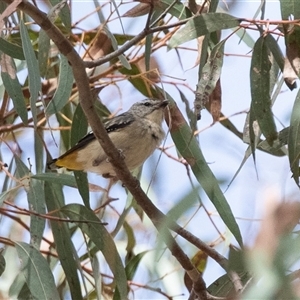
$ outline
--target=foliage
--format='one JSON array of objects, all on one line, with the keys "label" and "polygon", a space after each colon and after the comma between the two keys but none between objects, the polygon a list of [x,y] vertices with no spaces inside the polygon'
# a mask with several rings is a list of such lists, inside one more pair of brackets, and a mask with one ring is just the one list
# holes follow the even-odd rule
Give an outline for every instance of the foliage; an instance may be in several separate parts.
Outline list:
[{"label": "foliage", "polygon": [[[149,297],[173,299],[177,287],[168,285],[165,267],[180,271],[173,278],[180,279],[180,290],[189,295],[189,299],[212,299],[219,297],[237,299],[288,299],[300,298],[297,265],[299,261],[299,232],[293,231],[300,217],[299,198],[295,202],[270,205],[250,250],[246,251],[243,244],[250,241],[237,220],[232,203],[221,189],[222,183],[206,160],[198,139],[197,120],[205,107],[210,112],[213,120],[210,128],[217,124],[223,125],[222,131],[232,133],[247,146],[243,160],[233,180],[239,175],[247,159],[252,156],[255,169],[258,151],[273,157],[282,157],[289,162],[293,180],[299,187],[300,134],[300,91],[296,95],[289,120],[289,126],[280,130],[274,114],[274,104],[284,89],[295,90],[300,68],[300,11],[296,1],[280,1],[282,21],[275,21],[265,18],[267,2],[262,1],[253,19],[233,16],[230,9],[224,10],[218,0],[204,1],[201,5],[192,0],[186,5],[178,1],[154,0],[131,3],[130,7],[124,2],[95,2],[93,14],[97,16],[97,24],[84,28],[79,24],[89,20],[90,14],[84,11],[77,22],[73,21],[75,1],[63,1],[35,2],[4,0],[0,4],[2,34],[0,38],[1,77],[0,132],[1,136],[0,161],[2,170],[1,179],[0,209],[2,226],[0,240],[4,248],[0,255],[0,276],[7,289],[1,288],[1,298],[74,299],[123,299],[140,297],[139,291],[147,290]],[[116,149],[105,146],[109,141],[100,119],[109,118],[117,109],[116,90],[124,100],[129,84],[131,89],[125,106],[140,96],[169,99],[169,109],[165,116],[171,138],[176,148],[173,153],[165,144],[160,148],[162,155],[177,164],[175,170],[188,179],[186,194],[168,208],[165,214],[154,205],[156,198],[162,201],[161,186],[154,176],[150,181],[149,197],[144,193],[147,177],[138,170],[135,176],[140,179],[143,189],[124,167]],[[114,206],[114,201],[101,185],[106,181],[98,178],[95,185],[85,173],[65,170],[53,173],[46,166],[59,142],[59,154],[71,147],[87,133],[89,124],[117,170],[117,174],[126,188],[119,188],[120,198],[127,198],[126,203]],[[251,99],[243,133],[221,111],[225,48],[236,37],[251,49],[250,82]],[[196,86],[192,87],[173,74],[161,74],[159,59],[164,59],[171,53],[176,53],[174,64],[180,66],[185,58],[196,51],[198,56],[195,64],[198,77]],[[219,233],[216,241],[208,243],[202,241],[206,226],[211,226]],[[210,260],[216,262],[224,271],[220,274],[207,264]],[[223,256],[216,246],[224,241],[229,256]],[[137,34],[126,34],[128,24],[138,30]],[[179,183],[168,187],[179,197]],[[205,273],[209,271],[213,279],[211,285],[205,282]],[[215,222],[210,211],[215,209],[220,219]],[[189,222],[196,220],[201,226],[189,226]],[[167,181],[159,172],[155,175],[163,182]],[[255,42],[251,35],[253,29],[258,35]],[[190,91],[194,91],[194,104],[190,100]],[[117,188],[108,192],[115,196]],[[30,156],[27,162],[23,152]]]}]

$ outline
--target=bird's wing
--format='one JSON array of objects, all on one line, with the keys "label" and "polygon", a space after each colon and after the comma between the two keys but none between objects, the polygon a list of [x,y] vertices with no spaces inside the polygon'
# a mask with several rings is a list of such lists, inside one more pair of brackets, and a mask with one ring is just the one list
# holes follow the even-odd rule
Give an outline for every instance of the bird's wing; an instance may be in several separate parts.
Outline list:
[{"label": "bird's wing", "polygon": [[[130,124],[134,121],[134,118],[131,113],[126,112],[124,113],[119,115],[109,120],[104,124],[105,128],[108,133],[119,130],[120,129]],[[62,155],[58,158],[61,159],[67,156],[75,151],[79,149],[82,149],[87,145],[94,140],[95,140],[95,137],[92,131],[91,131],[81,139],[75,145]]]}]

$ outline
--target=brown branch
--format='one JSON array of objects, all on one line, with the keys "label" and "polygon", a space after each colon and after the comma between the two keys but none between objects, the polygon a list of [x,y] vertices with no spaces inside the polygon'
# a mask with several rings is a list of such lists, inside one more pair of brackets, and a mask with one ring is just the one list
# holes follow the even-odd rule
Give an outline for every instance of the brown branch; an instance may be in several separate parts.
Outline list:
[{"label": "brown branch", "polygon": [[[46,14],[41,11],[26,1],[25,0],[17,7],[27,14],[43,29],[56,45],[61,53],[66,56],[72,68],[75,81],[77,85],[81,105],[86,116],[93,130],[95,136],[101,145],[108,157],[118,177],[128,189],[152,221],[155,226],[159,231],[166,227],[166,222],[164,216],[152,203],[141,188],[138,180],[132,176],[120,154],[115,147],[109,138],[107,133],[103,125],[94,109],[93,98],[89,87],[89,83],[85,68],[86,66],[71,44],[54,24],[47,18]],[[182,249],[178,245],[168,230],[165,230],[165,241],[169,249],[181,265],[189,274],[195,286],[199,286],[202,291],[198,293],[199,299],[207,299],[205,282]],[[9,4],[14,0],[3,0]],[[144,35],[150,33],[143,30]],[[111,59],[110,56],[107,61]]]},{"label": "brown branch", "polygon": [[97,66],[99,66],[116,58],[120,55],[142,40],[148,35],[159,31],[176,27],[183,25],[192,18],[190,18],[175,23],[173,24],[165,25],[147,29],[148,28],[146,28],[133,38],[121,47],[116,50],[113,52],[105,56],[93,61],[85,61],[83,65],[87,68],[93,68]]}]

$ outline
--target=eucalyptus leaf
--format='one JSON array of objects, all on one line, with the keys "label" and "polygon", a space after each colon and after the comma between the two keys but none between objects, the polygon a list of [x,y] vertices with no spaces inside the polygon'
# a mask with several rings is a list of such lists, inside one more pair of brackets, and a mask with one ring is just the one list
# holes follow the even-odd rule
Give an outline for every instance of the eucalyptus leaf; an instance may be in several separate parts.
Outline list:
[{"label": "eucalyptus leaf", "polygon": [[22,272],[25,278],[30,291],[34,298],[39,299],[51,300],[60,298],[56,288],[53,275],[50,269],[46,260],[38,250],[34,247],[27,244],[23,242],[15,242],[16,249],[22,265]]},{"label": "eucalyptus leaf", "polygon": [[41,88],[41,80],[39,70],[38,61],[35,55],[28,31],[22,19],[20,22],[20,32],[22,41],[22,45],[28,69],[28,76],[30,96],[30,103],[31,111],[35,127],[37,124],[37,112],[36,103],[38,99]]},{"label": "eucalyptus leaf", "polygon": [[206,34],[220,30],[234,27],[239,26],[240,20],[230,15],[223,13],[204,13],[194,17],[189,20],[183,28],[179,30],[174,34],[170,40],[169,47],[173,48],[185,42],[189,41]]}]

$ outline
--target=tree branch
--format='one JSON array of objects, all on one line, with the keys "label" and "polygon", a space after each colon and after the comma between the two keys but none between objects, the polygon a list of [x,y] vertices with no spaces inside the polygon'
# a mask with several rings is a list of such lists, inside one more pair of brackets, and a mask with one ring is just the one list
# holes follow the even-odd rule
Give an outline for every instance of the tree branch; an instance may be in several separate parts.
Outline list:
[{"label": "tree branch", "polygon": [[[86,66],[78,54],[74,49],[71,44],[60,31],[47,17],[45,13],[42,12],[37,8],[24,0],[19,4],[18,8],[27,14],[43,29],[56,45],[61,53],[66,56],[72,67],[75,81],[77,85],[81,106],[93,130],[95,136],[101,145],[108,157],[118,177],[128,189],[151,220],[159,232],[162,228],[166,228],[167,221],[163,214],[155,207],[140,187],[139,181],[131,175],[124,161],[110,139],[103,125],[94,109],[93,98],[89,86],[89,81],[85,69]],[[164,239],[168,248],[180,264],[188,273],[193,281],[194,285],[198,287],[196,292],[199,299],[207,299],[206,286],[202,276],[200,275],[187,256],[178,245],[168,230],[165,230],[166,238]],[[4,0],[5,3],[11,4],[14,0]],[[149,32],[143,30],[142,34],[146,36]],[[119,54],[114,54],[117,56],[126,50],[123,49]],[[107,61],[111,59],[110,55],[107,59]],[[104,61],[98,61],[100,65]]]}]

